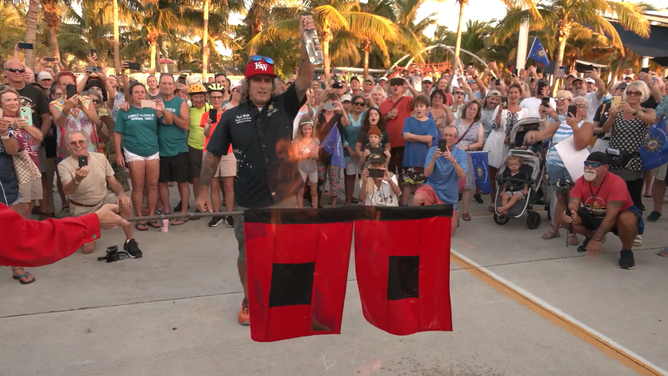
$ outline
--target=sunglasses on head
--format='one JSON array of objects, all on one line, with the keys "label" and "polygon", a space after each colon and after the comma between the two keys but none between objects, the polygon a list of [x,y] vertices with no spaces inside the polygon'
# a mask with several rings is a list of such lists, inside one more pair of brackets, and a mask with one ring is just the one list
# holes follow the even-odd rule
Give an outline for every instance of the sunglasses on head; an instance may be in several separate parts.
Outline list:
[{"label": "sunglasses on head", "polygon": [[597,168],[603,165],[601,164],[603,163],[597,162],[585,161],[584,164],[585,167],[590,167]]},{"label": "sunglasses on head", "polygon": [[7,68],[7,72],[8,71],[12,73],[25,73],[26,70],[23,68]]},{"label": "sunglasses on head", "polygon": [[250,61],[257,62],[264,61],[269,64],[273,66],[274,62],[271,58],[259,55],[255,55],[250,57]]}]

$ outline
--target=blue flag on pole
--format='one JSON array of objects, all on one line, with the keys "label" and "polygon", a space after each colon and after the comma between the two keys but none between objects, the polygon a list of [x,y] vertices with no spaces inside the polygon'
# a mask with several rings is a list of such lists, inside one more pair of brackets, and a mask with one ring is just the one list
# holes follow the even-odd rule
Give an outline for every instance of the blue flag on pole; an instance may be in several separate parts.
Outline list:
[{"label": "blue flag on pole", "polygon": [[470,152],[471,159],[473,168],[475,173],[475,177],[479,187],[482,192],[487,194],[492,193],[492,190],[489,178],[488,156],[488,152],[484,151],[479,151],[477,152]]},{"label": "blue flag on pole", "polygon": [[536,36],[535,37],[530,51],[528,57],[534,59],[534,60],[543,64],[547,67],[550,65],[550,62],[543,46]]},{"label": "blue flag on pole", "polygon": [[322,142],[321,145],[323,149],[332,155],[332,165],[342,168],[345,168],[346,163],[343,151],[341,136],[336,124]]},{"label": "blue flag on pole", "polygon": [[643,146],[639,149],[639,153],[642,159],[645,170],[650,170],[659,167],[668,162],[668,136],[666,132],[666,120],[662,119],[661,121],[652,125],[649,129]]}]

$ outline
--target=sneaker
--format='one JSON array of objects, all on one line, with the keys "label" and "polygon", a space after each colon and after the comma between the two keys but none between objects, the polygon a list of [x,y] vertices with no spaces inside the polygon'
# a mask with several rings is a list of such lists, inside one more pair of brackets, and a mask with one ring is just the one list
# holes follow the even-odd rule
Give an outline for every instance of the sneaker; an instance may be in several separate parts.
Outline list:
[{"label": "sneaker", "polygon": [[212,218],[208,224],[209,227],[215,227],[219,225],[224,219],[224,217],[216,216],[217,217],[212,217]]},{"label": "sneaker", "polygon": [[[190,218],[190,220],[194,220],[193,221],[201,219],[203,217],[192,217],[194,218]],[[198,209],[196,209],[195,213],[200,213],[202,212]]]},{"label": "sneaker", "polygon": [[583,242],[582,245],[578,246],[577,250],[579,253],[586,254],[587,250],[586,250],[588,243],[590,240],[590,238],[586,238]]},{"label": "sneaker", "polygon": [[620,259],[618,264],[620,268],[628,270],[630,270],[634,269],[635,265],[634,260],[633,251],[629,250],[621,250],[620,255]]},{"label": "sneaker", "polygon": [[138,248],[138,244],[134,239],[130,239],[125,242],[123,249],[129,254],[131,258],[142,258],[143,254],[139,247]]},{"label": "sneaker", "polygon": [[247,299],[243,299],[241,307],[240,310],[238,314],[238,321],[240,325],[250,325],[250,321],[248,303]]},{"label": "sneaker", "polygon": [[636,235],[635,240],[634,238],[633,246],[636,247],[642,246],[642,236],[640,235]]},{"label": "sneaker", "polygon": [[648,215],[647,220],[647,221],[651,222],[655,222],[660,219],[660,218],[662,215],[662,213],[655,211],[653,211]]},{"label": "sneaker", "polygon": [[476,203],[480,204],[484,203],[484,202],[480,194],[474,194],[473,198]]},{"label": "sneaker", "polygon": [[226,216],[225,219],[226,224],[228,228],[234,228],[234,223],[235,225],[234,218],[231,216]]},{"label": "sneaker", "polygon": [[[182,204],[180,200],[178,204],[174,209],[174,212],[180,212],[182,208]],[[190,209],[190,205],[188,203],[188,209]]]}]

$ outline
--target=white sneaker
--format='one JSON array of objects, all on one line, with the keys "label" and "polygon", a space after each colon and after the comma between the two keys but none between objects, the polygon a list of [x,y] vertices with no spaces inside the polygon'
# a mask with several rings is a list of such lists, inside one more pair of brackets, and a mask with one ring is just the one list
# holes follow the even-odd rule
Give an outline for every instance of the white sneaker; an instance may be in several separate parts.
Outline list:
[{"label": "white sneaker", "polygon": [[636,247],[642,246],[642,236],[640,235],[636,235],[635,239],[633,243],[633,246]]}]

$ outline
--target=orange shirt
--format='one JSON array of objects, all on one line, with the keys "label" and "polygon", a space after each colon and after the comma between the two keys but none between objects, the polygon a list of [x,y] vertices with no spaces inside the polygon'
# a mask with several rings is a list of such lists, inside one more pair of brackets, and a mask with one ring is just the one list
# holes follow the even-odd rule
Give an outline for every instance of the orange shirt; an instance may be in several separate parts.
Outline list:
[{"label": "orange shirt", "polygon": [[[207,151],[208,141],[209,143],[210,138],[219,122],[225,110],[221,111],[223,112],[218,112],[216,122],[212,124],[211,129],[209,134],[210,135],[205,137],[204,150],[205,151]],[[204,129],[204,125],[208,123],[209,115],[209,111],[205,111],[202,115],[200,122],[200,126]],[[230,146],[228,150],[228,154],[229,154],[233,153],[233,149],[231,143]]]},{"label": "orange shirt", "polygon": [[[399,100],[402,101],[393,108],[398,111],[397,116],[393,119],[386,118],[386,128],[389,138],[389,142],[392,148],[397,147],[404,147],[405,143],[402,134],[405,119],[411,115],[412,111],[412,105],[413,96],[406,96]],[[380,112],[383,117],[387,115],[392,107],[396,103],[389,97],[380,104]]]}]

